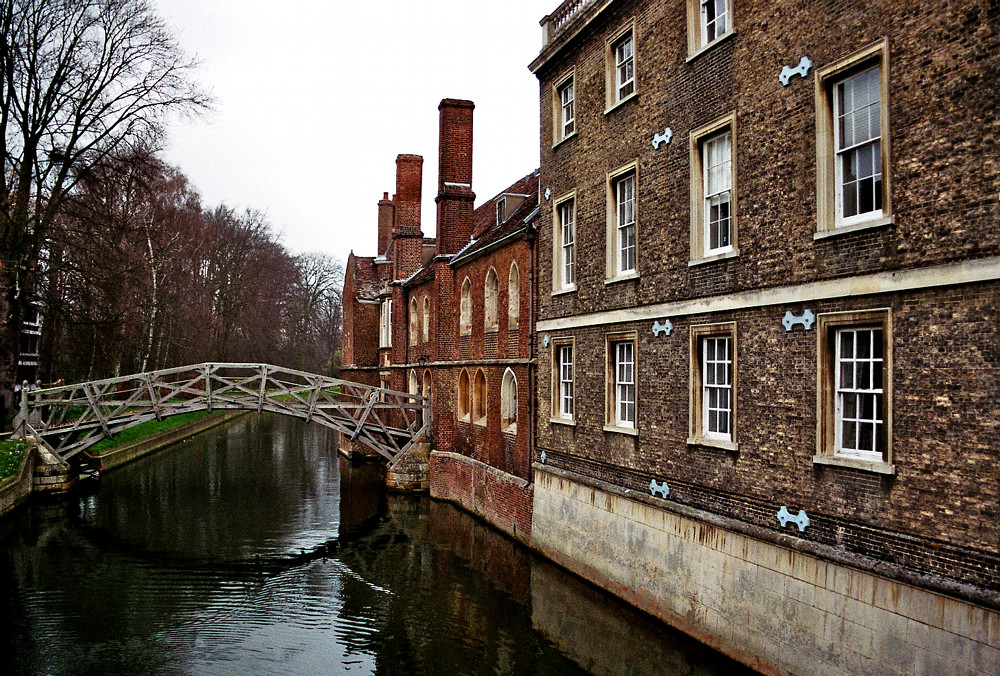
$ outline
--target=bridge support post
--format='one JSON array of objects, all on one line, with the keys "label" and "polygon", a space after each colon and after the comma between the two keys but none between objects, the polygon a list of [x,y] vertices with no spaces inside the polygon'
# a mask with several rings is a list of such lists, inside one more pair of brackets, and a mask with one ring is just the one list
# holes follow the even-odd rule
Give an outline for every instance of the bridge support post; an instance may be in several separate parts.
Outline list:
[{"label": "bridge support post", "polygon": [[21,393],[19,422],[14,431],[15,436],[19,436],[23,441],[26,437],[27,429],[28,401],[28,381],[24,380],[22,384]]},{"label": "bridge support post", "polygon": [[386,473],[386,483],[389,490],[411,492],[422,492],[429,491],[430,486],[429,467],[429,458],[431,450],[431,441],[426,438],[411,445],[409,449],[388,466]]}]

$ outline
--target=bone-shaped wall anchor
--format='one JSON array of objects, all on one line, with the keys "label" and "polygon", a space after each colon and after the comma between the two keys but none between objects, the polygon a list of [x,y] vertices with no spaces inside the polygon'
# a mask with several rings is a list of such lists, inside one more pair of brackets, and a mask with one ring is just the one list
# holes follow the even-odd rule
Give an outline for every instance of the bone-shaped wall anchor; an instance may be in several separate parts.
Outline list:
[{"label": "bone-shaped wall anchor", "polygon": [[657,337],[662,333],[664,333],[668,336],[670,336],[674,327],[669,319],[666,319],[662,322],[654,322],[652,329],[653,335]]},{"label": "bone-shaped wall anchor", "polygon": [[542,464],[546,464],[546,453],[543,449],[540,456],[540,460]]},{"label": "bone-shaped wall anchor", "polygon": [[664,481],[661,486],[652,478],[649,487],[651,495],[655,495],[659,492],[663,499],[667,499],[670,493],[669,485]]},{"label": "bone-shaped wall anchor", "polygon": [[546,201],[549,201],[551,197],[552,192],[551,188],[546,188],[544,195]]},{"label": "bone-shaped wall anchor", "polygon": [[548,334],[544,334],[542,341],[544,346],[547,347],[550,345],[550,338]]},{"label": "bone-shaped wall anchor", "polygon": [[806,309],[803,313],[801,317],[796,317],[790,310],[786,312],[782,320],[781,320],[787,332],[791,332],[793,328],[796,324],[801,324],[805,330],[810,331],[815,321],[815,315],[810,309]]},{"label": "bone-shaped wall anchor", "polygon": [[804,78],[807,76],[812,66],[812,62],[807,56],[803,56],[800,61],[797,67],[793,68],[786,65],[783,68],[779,78],[784,86],[788,86],[791,78],[793,75],[797,74]]},{"label": "bone-shaped wall anchor", "polygon": [[674,135],[674,133],[670,127],[667,127],[663,134],[655,134],[652,143],[654,149],[658,149],[662,143],[669,145]]},{"label": "bone-shaped wall anchor", "polygon": [[794,516],[788,511],[787,507],[783,505],[777,513],[777,517],[783,529],[789,522],[796,523],[801,533],[810,525],[810,521],[804,510],[799,510],[798,514]]}]

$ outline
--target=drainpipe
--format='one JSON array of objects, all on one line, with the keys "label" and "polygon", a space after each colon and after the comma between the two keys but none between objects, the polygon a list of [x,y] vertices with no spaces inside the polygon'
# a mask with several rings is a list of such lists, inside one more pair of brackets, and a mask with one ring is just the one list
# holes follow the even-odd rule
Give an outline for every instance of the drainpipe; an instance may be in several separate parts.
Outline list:
[{"label": "drainpipe", "polygon": [[534,289],[535,281],[535,246],[537,239],[537,231],[534,225],[534,218],[537,218],[538,208],[527,218],[524,240],[529,244],[529,301],[528,305],[529,315],[528,319],[529,327],[529,353],[528,376],[529,393],[528,400],[528,448],[526,474],[529,484],[533,482],[532,457],[535,446],[536,426],[535,415],[537,390],[536,386],[535,349],[535,338],[534,311],[535,293]]}]

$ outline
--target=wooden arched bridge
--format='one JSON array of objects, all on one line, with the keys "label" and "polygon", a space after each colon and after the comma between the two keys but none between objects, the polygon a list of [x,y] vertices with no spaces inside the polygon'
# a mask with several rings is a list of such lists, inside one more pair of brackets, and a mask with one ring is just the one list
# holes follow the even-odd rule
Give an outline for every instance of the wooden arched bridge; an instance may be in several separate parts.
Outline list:
[{"label": "wooden arched bridge", "polygon": [[15,431],[40,439],[51,453],[64,462],[101,440],[146,421],[194,411],[239,410],[267,411],[288,415],[331,428],[361,442],[393,463],[428,432],[429,400],[419,395],[398,392],[265,364],[205,363],[194,365],[37,390],[22,389],[21,410],[15,421]]}]

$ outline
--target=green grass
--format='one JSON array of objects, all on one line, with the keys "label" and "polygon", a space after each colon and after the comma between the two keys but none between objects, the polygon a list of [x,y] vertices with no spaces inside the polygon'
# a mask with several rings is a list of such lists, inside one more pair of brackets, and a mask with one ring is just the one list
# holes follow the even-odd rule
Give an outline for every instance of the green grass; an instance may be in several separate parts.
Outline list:
[{"label": "green grass", "polygon": [[23,441],[19,440],[6,441],[0,442],[0,480],[10,477],[17,473],[20,467],[21,461],[27,448],[27,444]]},{"label": "green grass", "polygon": [[111,439],[102,440],[90,448],[91,452],[99,452],[155,434],[168,430],[175,427],[199,420],[211,414],[207,411],[198,411],[166,417],[161,421],[152,420],[127,429]]}]

